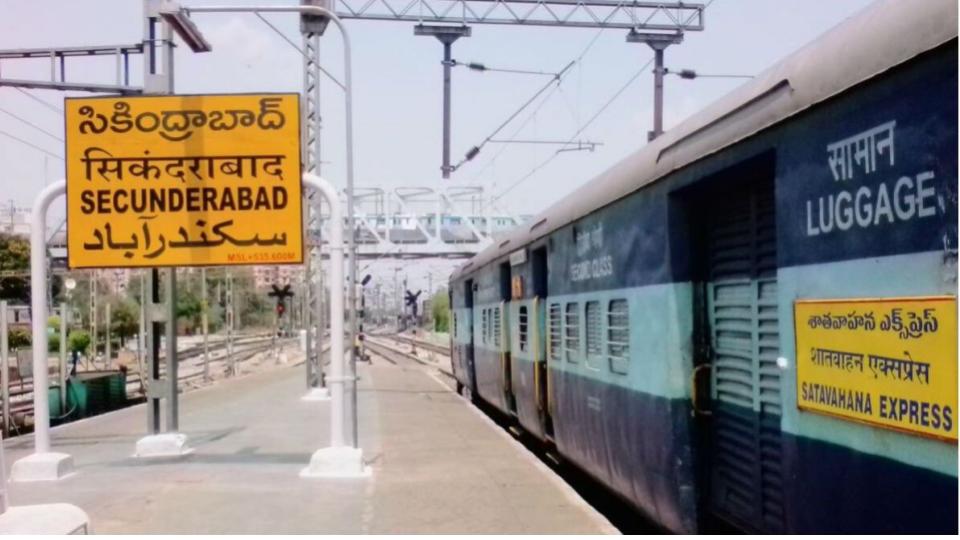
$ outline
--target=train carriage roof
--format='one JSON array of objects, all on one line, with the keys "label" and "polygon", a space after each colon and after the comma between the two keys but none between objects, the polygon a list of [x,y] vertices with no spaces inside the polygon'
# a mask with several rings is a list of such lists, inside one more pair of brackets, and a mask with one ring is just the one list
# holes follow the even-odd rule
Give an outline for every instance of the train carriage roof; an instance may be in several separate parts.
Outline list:
[{"label": "train carriage roof", "polygon": [[553,205],[526,224],[516,228],[451,274],[453,279],[521,247],[691,163],[745,139],[816,104],[957,37],[958,9],[956,0],[931,0],[920,2],[897,0],[880,0],[832,29],[616,164]]}]

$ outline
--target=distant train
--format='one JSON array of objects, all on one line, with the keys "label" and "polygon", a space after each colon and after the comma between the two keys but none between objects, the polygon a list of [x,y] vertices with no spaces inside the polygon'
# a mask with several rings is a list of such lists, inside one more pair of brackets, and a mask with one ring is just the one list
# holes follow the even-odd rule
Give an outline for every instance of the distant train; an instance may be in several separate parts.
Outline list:
[{"label": "distant train", "polygon": [[953,0],[885,1],[873,5],[631,155],[469,261],[450,277],[453,365],[460,389],[514,419],[519,427],[625,499],[668,531],[691,533],[731,528],[760,533],[957,532],[957,464],[957,3]]}]

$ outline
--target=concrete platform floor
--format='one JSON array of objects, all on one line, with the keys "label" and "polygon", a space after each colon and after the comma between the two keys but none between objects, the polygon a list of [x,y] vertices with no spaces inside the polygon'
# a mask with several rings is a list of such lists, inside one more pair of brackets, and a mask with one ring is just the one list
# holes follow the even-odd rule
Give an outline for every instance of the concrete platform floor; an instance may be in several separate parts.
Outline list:
[{"label": "concrete platform floor", "polygon": [[[55,483],[9,484],[9,500],[12,505],[69,502],[88,512],[95,533],[614,533],[618,532],[538,460],[443,383],[442,376],[420,365],[391,365],[382,361],[360,367],[360,438],[366,460],[373,468],[372,479],[310,480],[297,477],[315,450],[327,444],[329,403],[300,402],[304,389],[304,366],[279,367],[181,395],[181,426],[196,452],[180,459],[140,460],[131,457],[137,439],[145,433],[145,407],[141,405],[53,429],[53,450],[73,454],[78,474]],[[32,449],[32,435],[5,441],[7,467]]]}]

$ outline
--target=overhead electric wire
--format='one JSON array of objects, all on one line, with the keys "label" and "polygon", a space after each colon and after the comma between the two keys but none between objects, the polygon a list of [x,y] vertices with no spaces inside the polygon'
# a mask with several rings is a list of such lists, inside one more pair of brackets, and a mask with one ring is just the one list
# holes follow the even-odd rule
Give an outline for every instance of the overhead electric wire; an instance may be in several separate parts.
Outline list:
[{"label": "overhead electric wire", "polygon": [[[642,73],[655,59],[651,58],[602,106],[599,110],[568,139],[567,145],[599,117]],[[554,153],[512,184],[499,194],[492,198],[490,202],[491,205],[525,181],[549,163],[560,154]],[[714,3],[715,0],[709,0],[705,5],[701,13]],[[592,40],[588,48],[592,45]],[[599,36],[599,33],[594,39]]]},{"label": "overhead electric wire", "polygon": [[30,142],[9,133],[2,130],[0,130],[0,134],[4,135],[21,143],[31,147],[59,160],[63,161],[64,158]]},{"label": "overhead electric wire", "polygon": [[[646,68],[654,61],[652,57],[636,72],[630,78],[613,96],[604,103],[590,119],[576,130],[567,140],[567,146],[588,127],[619,97],[632,83],[636,81]],[[554,153],[504,190],[491,200],[495,201],[501,198],[555,159],[558,153]]]},{"label": "overhead electric wire", "polygon": [[574,65],[574,61],[571,61],[546,84],[539,89],[504,121],[489,135],[479,144],[471,148],[463,158],[454,166],[454,171],[466,162],[472,160],[483,147],[525,109],[539,97],[545,91],[555,84],[559,85],[560,81],[567,70]]},{"label": "overhead electric wire", "polygon": [[[544,94],[540,102],[512,134],[510,138],[515,138],[537,114],[546,103],[554,92],[561,88],[561,85],[552,86],[548,93]],[[495,155],[485,162],[484,166],[477,172],[475,178],[479,178],[509,147],[509,145],[502,145]]]},{"label": "overhead electric wire", "polygon": [[63,110],[28,92],[22,88],[14,87],[14,89],[26,96],[46,107],[54,112],[58,114],[63,114]]},{"label": "overhead electric wire", "polygon": [[563,92],[562,88],[560,88],[560,94],[563,103],[564,103],[574,122],[579,122],[579,111],[574,107],[566,93]]},{"label": "overhead electric wire", "polygon": [[[309,60],[310,59],[304,50],[303,50],[287,37],[283,32],[270,22],[258,12],[254,12],[255,15],[263,21],[266,25],[272,29],[283,39],[295,49],[303,56]],[[345,86],[335,77],[320,65],[318,63],[318,67],[328,78],[342,89],[345,90]]]},{"label": "overhead electric wire", "polygon": [[0,112],[2,112],[16,119],[25,124],[30,126],[43,133],[60,142],[65,142],[62,138],[55,134],[46,130],[43,128],[24,118],[3,108],[0,108]]},{"label": "overhead electric wire", "polygon": [[[559,87],[566,72],[574,65],[580,62],[586,54],[593,46],[605,29],[601,27],[580,53],[561,70],[555,74],[553,79],[540,89],[518,109],[513,113],[490,135],[479,144],[471,148],[463,159],[453,167],[455,171],[466,162],[472,160],[484,145],[494,137],[541,94],[547,89],[553,87],[548,97]],[[497,155],[485,164],[481,171],[485,170],[502,152],[502,149]],[[528,117],[526,121],[521,126],[521,130],[535,115],[535,114]],[[545,101],[545,99],[538,108],[542,106]],[[518,129],[514,136],[520,131]]]},{"label": "overhead electric wire", "polygon": [[477,62],[461,62],[453,59],[450,64],[454,67],[466,67],[469,69],[477,71],[484,71],[499,72],[517,74],[548,76],[556,77],[558,73],[531,70],[527,70],[503,68],[493,68]]}]

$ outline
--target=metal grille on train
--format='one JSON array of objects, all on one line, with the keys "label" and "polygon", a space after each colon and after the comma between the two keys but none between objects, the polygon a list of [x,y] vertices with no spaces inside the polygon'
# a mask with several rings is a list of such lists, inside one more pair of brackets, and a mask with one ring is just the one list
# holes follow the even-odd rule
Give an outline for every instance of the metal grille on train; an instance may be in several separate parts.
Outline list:
[{"label": "metal grille on train", "polygon": [[782,405],[778,365],[779,345],[777,300],[777,245],[773,180],[769,179],[731,192],[716,204],[707,232],[707,264],[706,303],[710,347],[712,415],[710,436],[711,462],[709,503],[711,511],[724,520],[741,526],[763,524],[767,533],[782,530],[784,513],[782,487],[780,424]]}]

